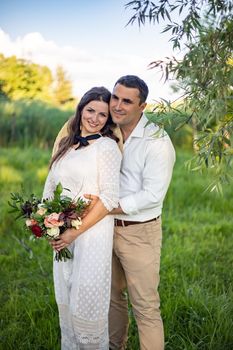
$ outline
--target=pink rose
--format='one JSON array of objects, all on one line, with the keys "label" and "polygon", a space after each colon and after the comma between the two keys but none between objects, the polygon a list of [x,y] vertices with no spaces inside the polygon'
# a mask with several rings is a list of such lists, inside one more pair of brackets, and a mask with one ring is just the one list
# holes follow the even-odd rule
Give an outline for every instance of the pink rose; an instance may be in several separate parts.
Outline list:
[{"label": "pink rose", "polygon": [[60,213],[56,214],[58,213],[53,213],[51,214],[46,217],[45,216],[44,223],[47,228],[58,227],[64,225],[64,221],[63,220],[59,220]]}]

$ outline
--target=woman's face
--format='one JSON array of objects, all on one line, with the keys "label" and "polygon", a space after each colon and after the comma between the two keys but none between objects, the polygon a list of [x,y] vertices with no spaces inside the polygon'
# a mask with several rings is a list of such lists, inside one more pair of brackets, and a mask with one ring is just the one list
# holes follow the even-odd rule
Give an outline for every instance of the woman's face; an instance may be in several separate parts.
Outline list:
[{"label": "woman's face", "polygon": [[97,133],[104,127],[108,119],[109,113],[109,106],[106,102],[100,101],[90,101],[83,109],[81,115],[81,135],[84,136]]}]

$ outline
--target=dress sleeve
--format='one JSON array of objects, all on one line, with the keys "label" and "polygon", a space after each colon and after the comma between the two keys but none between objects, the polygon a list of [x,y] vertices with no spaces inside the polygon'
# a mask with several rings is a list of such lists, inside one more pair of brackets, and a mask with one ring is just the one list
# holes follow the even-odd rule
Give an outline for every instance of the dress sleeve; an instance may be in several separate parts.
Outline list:
[{"label": "dress sleeve", "polygon": [[116,142],[111,140],[107,140],[110,142],[102,142],[100,149],[99,147],[98,160],[99,184],[99,197],[102,202],[108,211],[110,211],[114,208],[118,208],[119,198],[119,188],[120,168],[122,155]]},{"label": "dress sleeve", "polygon": [[50,170],[46,180],[45,183],[43,192],[42,199],[52,199],[53,197],[56,186],[55,180],[54,179],[52,170]]}]

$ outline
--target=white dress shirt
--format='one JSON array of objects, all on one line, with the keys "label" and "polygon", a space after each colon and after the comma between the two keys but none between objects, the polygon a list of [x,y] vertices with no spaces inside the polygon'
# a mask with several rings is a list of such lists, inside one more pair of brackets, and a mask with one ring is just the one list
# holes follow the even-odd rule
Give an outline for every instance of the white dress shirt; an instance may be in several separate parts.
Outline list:
[{"label": "white dress shirt", "polygon": [[158,126],[152,123],[146,126],[148,120],[144,114],[124,144],[123,155],[120,178],[120,205],[125,214],[114,216],[119,219],[133,221],[138,221],[143,222],[158,217],[162,212],[163,201],[169,186],[172,174],[173,167],[175,160],[175,150],[169,137],[165,131],[161,131]]}]

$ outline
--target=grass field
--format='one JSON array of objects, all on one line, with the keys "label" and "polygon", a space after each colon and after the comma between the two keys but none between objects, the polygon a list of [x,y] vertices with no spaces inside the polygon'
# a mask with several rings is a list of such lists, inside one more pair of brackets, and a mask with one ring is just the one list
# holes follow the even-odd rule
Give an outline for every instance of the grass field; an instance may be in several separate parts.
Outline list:
[{"label": "grass field", "polygon": [[[173,178],[165,203],[163,214],[163,240],[160,289],[162,314],[164,321],[166,341],[166,350],[233,350],[233,294],[232,290],[233,272],[233,188],[225,188],[224,197],[204,191],[210,180],[210,176],[187,172],[184,167],[184,162],[190,155],[179,151]],[[49,153],[36,149],[9,148],[0,150],[0,222],[1,250],[0,261],[1,267],[0,290],[0,349],[9,350],[43,350],[60,350],[59,329],[57,311],[53,291],[51,250],[46,241],[35,242],[29,240],[21,222],[8,213],[9,209],[7,204],[10,192],[21,191],[21,185],[25,193],[35,193],[40,197],[47,171]],[[138,350],[139,348],[135,323],[130,313],[131,321],[128,350]]]}]

